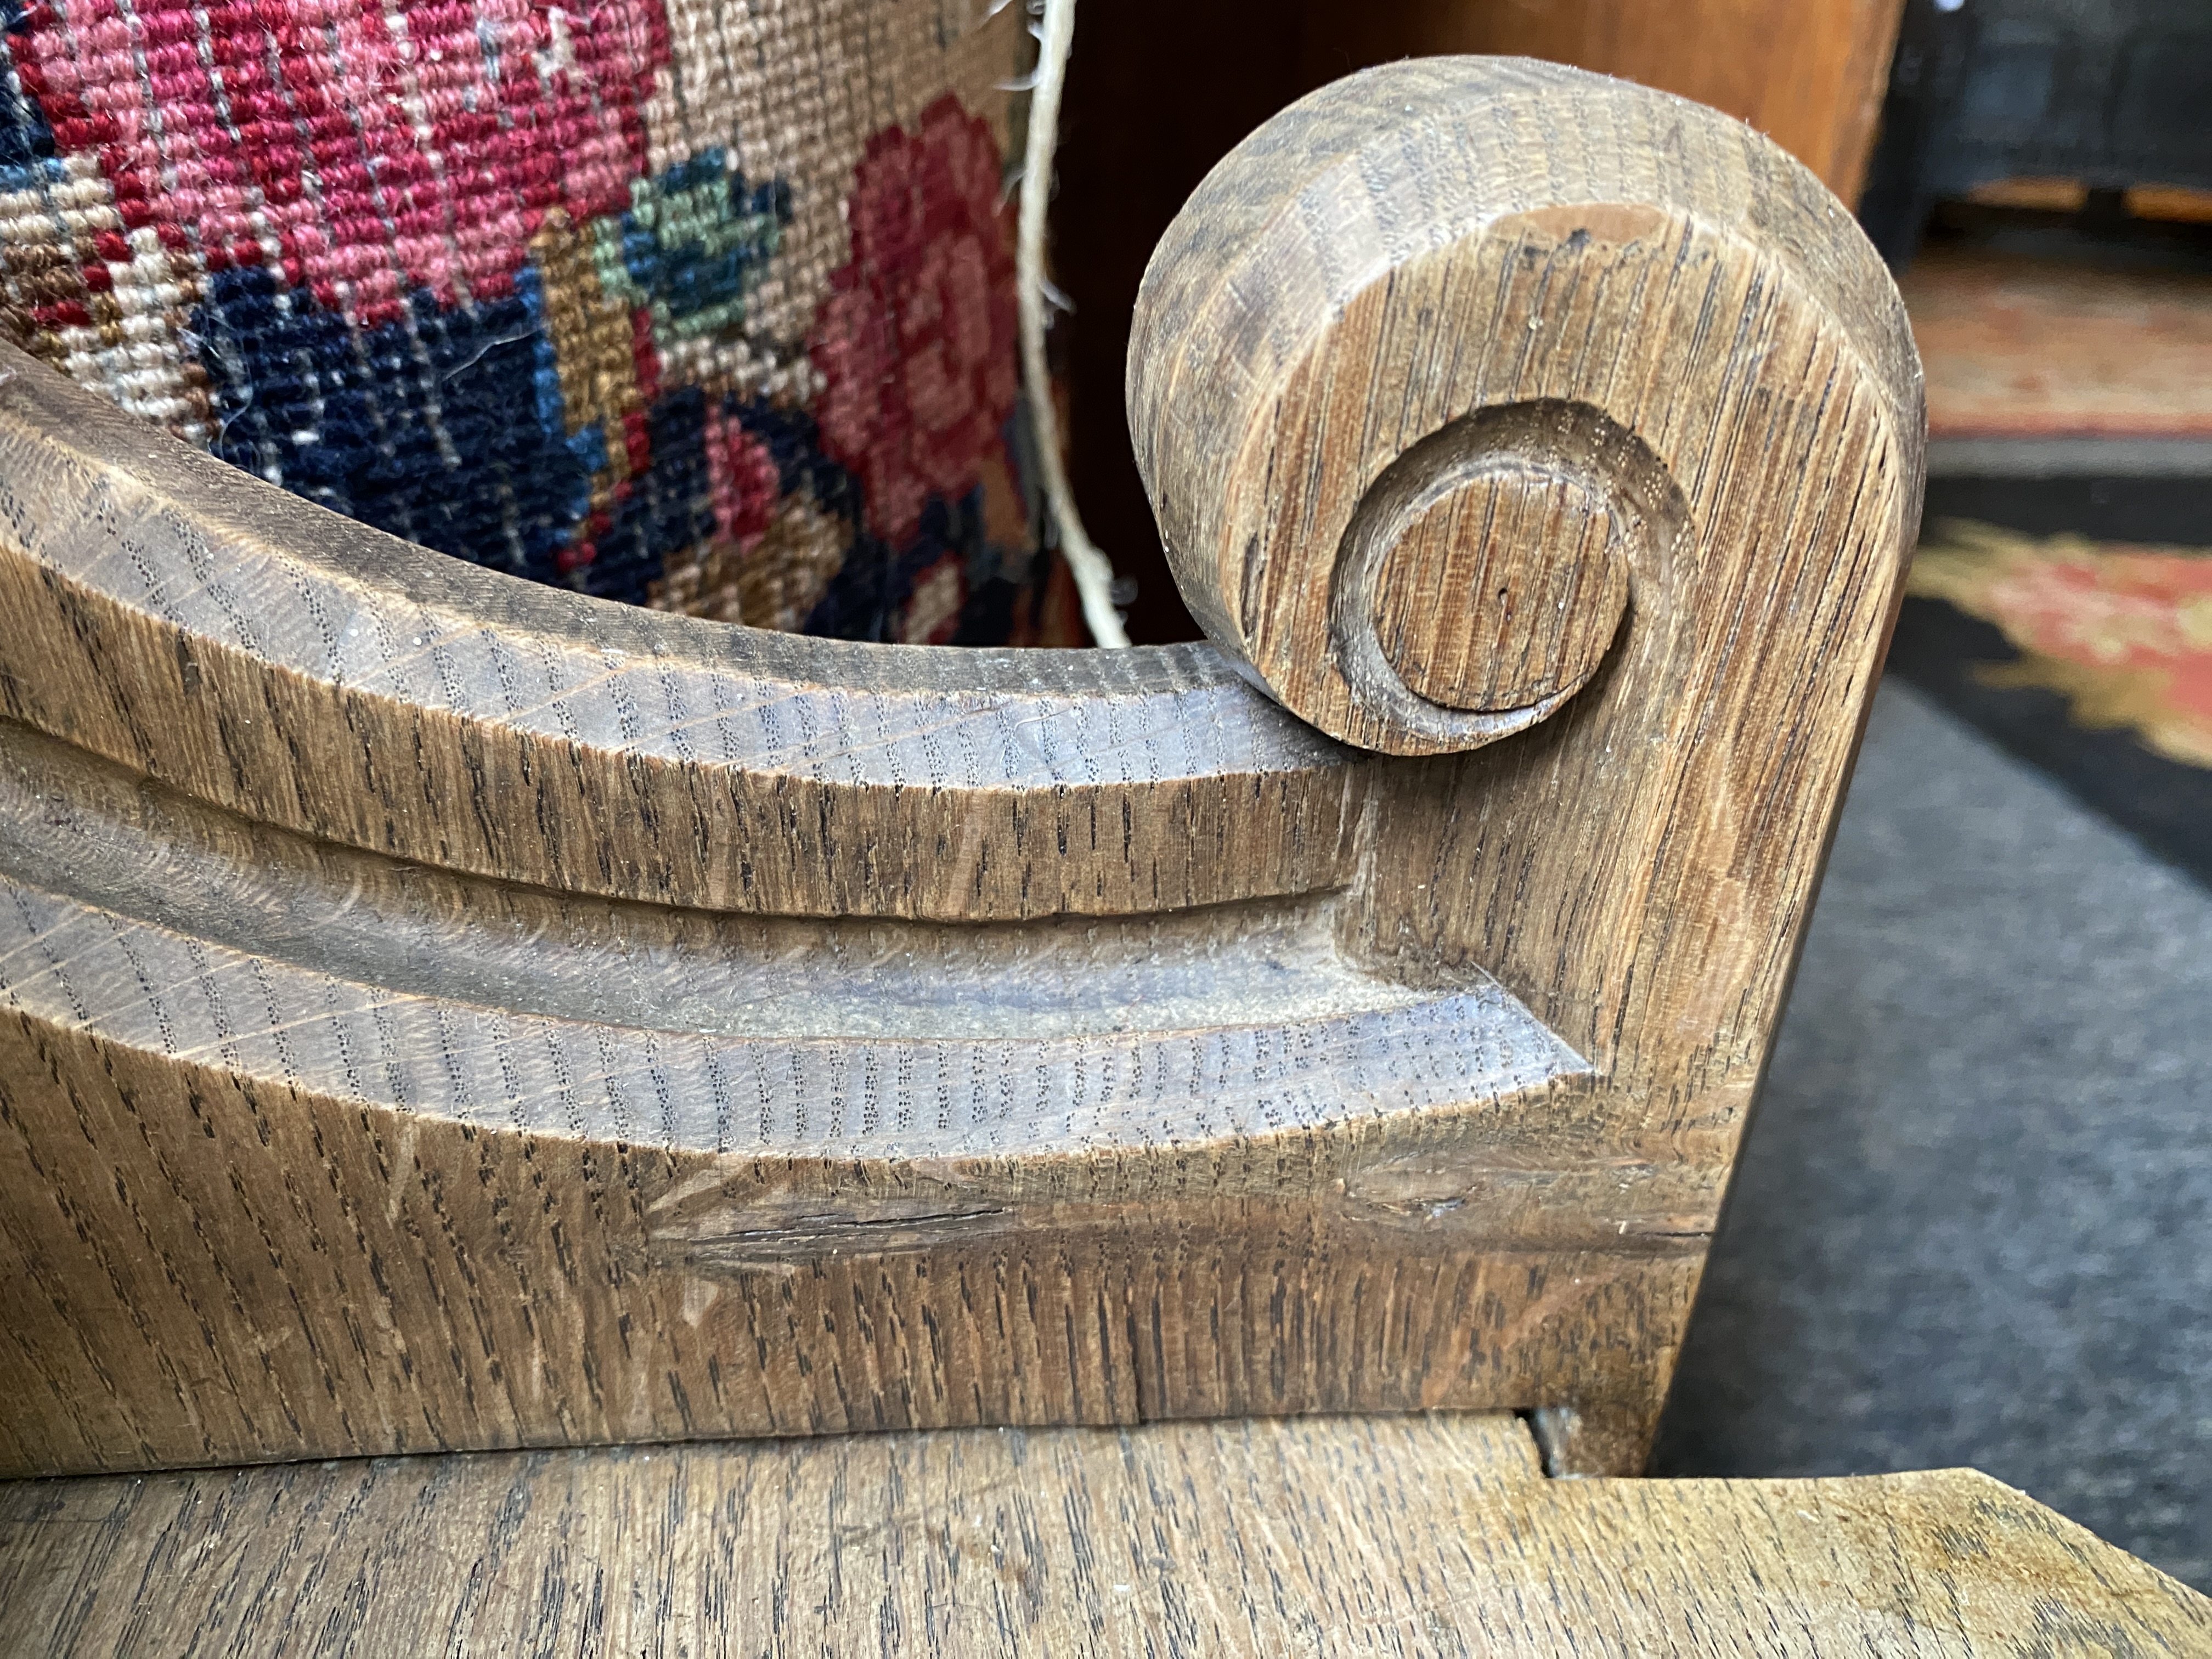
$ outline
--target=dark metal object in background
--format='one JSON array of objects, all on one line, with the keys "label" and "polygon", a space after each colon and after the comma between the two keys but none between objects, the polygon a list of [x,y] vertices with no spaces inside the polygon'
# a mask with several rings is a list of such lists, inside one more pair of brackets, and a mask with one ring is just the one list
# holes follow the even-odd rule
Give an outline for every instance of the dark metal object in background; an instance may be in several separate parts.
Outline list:
[{"label": "dark metal object in background", "polygon": [[1934,203],[1989,181],[2026,175],[2079,179],[2095,194],[2142,182],[2212,188],[2212,14],[2200,0],[1966,0],[1948,9],[1935,0],[1907,0],[1877,145],[1859,216],[1893,268],[1910,262]]}]

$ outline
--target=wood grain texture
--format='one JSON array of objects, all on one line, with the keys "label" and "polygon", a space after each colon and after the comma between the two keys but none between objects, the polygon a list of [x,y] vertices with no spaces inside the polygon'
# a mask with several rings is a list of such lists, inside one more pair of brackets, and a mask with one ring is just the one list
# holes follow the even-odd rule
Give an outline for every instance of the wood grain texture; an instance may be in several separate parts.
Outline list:
[{"label": "wood grain texture", "polygon": [[1359,973],[1342,956],[1329,904],[1196,912],[1127,923],[931,929],[919,924],[717,916],[506,887],[249,824],[22,730],[0,732],[0,1186],[15,1197],[0,1211],[0,1470],[27,1472],[599,1440],[992,1421],[1118,1421],[1190,1413],[1648,1396],[1669,1350],[1600,1334],[1679,1329],[1717,1194],[1708,1169],[1645,1156],[1574,1054],[1486,981],[1440,995]]},{"label": "wood grain texture", "polygon": [[1355,9],[1310,8],[1307,24],[1309,56],[1328,64],[1381,62],[1401,56],[1470,53],[1526,55],[1626,78],[1707,104],[1750,123],[1803,162],[1846,203],[1856,203],[1874,139],[1903,9],[1903,0],[1496,0],[1479,5],[1459,0],[1386,0]]},{"label": "wood grain texture", "polygon": [[1130,1431],[977,1431],[783,1443],[401,1460],[0,1486],[0,1615],[26,1659],[218,1652],[242,1656],[427,1652],[714,1655],[803,1653],[1270,1655],[1293,1651],[1535,1655],[2184,1654],[2212,1647],[2212,1603],[1998,1483],[1967,1471],[1822,1481],[1547,1481],[1523,1427],[1510,1416],[1183,1425]]},{"label": "wood grain texture", "polygon": [[1626,538],[1633,532],[1606,499],[1578,478],[1510,464],[1487,467],[1390,506],[1390,522],[1374,532],[1386,547],[1374,600],[1376,631],[1385,659],[1416,695],[1453,709],[1503,712],[1571,694],[1595,672],[1618,630],[1627,599]]},{"label": "wood grain texture", "polygon": [[[138,963],[179,975],[179,997],[263,1014],[183,1054],[23,1010],[0,1024],[0,1468],[16,1472],[170,1466],[382,1451],[1000,1422],[1102,1422],[1236,1412],[1651,1396],[1672,1354],[1650,1340],[1680,1329],[1715,1194],[1705,1170],[1626,1157],[1577,1099],[1472,1102],[1434,1064],[1462,1065],[1449,1023],[1387,1054],[1368,1036],[1302,1077],[1265,1053],[1297,1045],[1263,1031],[1205,1050],[1196,1038],[1160,1068],[1223,1114],[1261,1115],[1309,1091],[1340,1112],[1366,1068],[1373,1114],[1207,1141],[1163,1133],[1109,1158],[1060,1153],[1073,1090],[1144,1083],[1137,1044],[1086,1043],[1064,1061],[1010,1044],[968,1046],[951,1090],[927,1080],[930,1055],[885,1044],[724,1045],[617,1032],[548,1047],[546,1024],[511,1015],[475,1049],[454,1040],[463,1008],[431,1000],[322,1032],[317,1018],[352,993],[328,980],[288,989],[266,957],[160,963],[146,934],[33,912],[38,938],[113,951],[70,981],[89,1001],[122,994]],[[449,1067],[477,1091],[475,1114],[434,1097],[392,1104],[391,1082]],[[729,1152],[665,1144],[659,1102],[687,1109],[676,1133],[740,1139]],[[629,1105],[639,1135],[566,1110]],[[730,1106],[724,1124],[689,1113],[718,1097]]]},{"label": "wood grain texture", "polygon": [[[1156,254],[1131,365],[1132,413],[1168,543],[1218,631],[1304,713],[1363,737],[1430,748],[1492,738],[1486,715],[1436,714],[1424,734],[1358,701],[1352,674],[1326,662],[1337,548],[1364,494],[1413,447],[1444,430],[1473,452],[1547,454],[1589,477],[1644,526],[1630,542],[1631,614],[1594,684],[1531,732],[1439,766],[1377,768],[1373,859],[1350,923],[1408,979],[1480,961],[1613,1081],[1647,1087],[1653,1117],[1734,1136],[1787,977],[1918,516],[1923,423],[1919,370],[1895,289],[1867,242],[1807,172],[1743,126],[1680,100],[1541,64],[1437,58],[1363,73],[1300,102],[1214,171]],[[1359,364],[1392,388],[1378,399]]]},{"label": "wood grain texture", "polygon": [[1412,55],[1512,52],[1623,76],[1713,105],[1772,136],[1847,202],[1854,202],[1887,82],[1901,0],[1370,0],[1349,7],[1334,0],[1269,7],[1261,27],[1243,0],[1117,0],[1082,12],[1062,126],[1054,224],[1056,274],[1076,308],[1054,324],[1054,350],[1066,344],[1070,376],[1073,473],[1086,522],[1135,590],[1128,625],[1139,641],[1187,640],[1198,631],[1178,600],[1128,447],[1120,388],[1131,311],[1147,255],[1191,190],[1235,143],[1283,106],[1348,73]]},{"label": "wood grain texture", "polygon": [[1184,647],[1130,653],[879,648],[713,623],[568,594],[427,551],[282,492],[155,432],[9,348],[0,345],[0,713],[242,816],[402,858],[565,890],[782,915],[883,915],[970,921],[1177,908],[1324,887],[1342,879],[1357,802],[1345,753],[1250,695],[1212,653]]},{"label": "wood grain texture", "polygon": [[[1210,646],[1089,655],[854,647],[624,610],[479,571],[341,521],[130,424],[35,364],[0,366],[0,1473],[33,1474],[702,1437],[1433,1407],[1532,1411],[1559,1469],[1631,1471],[1648,1444],[1817,876],[1917,507],[1917,373],[1893,289],[1832,200],[1755,134],[1673,99],[1538,65],[1449,61],[1368,75],[1286,112],[1216,176],[1155,269],[1146,447],[1179,556],[1212,544],[1216,603],[1291,708],[1331,666],[1310,624],[1342,599],[1382,670],[1474,706],[1320,710],[1364,742],[1438,750],[1428,714],[1494,741],[1470,754],[1363,755],[1299,722]],[[1299,487],[1269,488],[1243,460],[1279,452]]]},{"label": "wood grain texture", "polygon": [[[1742,125],[1680,100],[1536,62],[1444,58],[1369,70],[1303,100],[1222,161],[1164,236],[1139,297],[1127,376],[1132,436],[1177,580],[1206,631],[1301,718],[1355,745],[1410,756],[1473,749],[1549,718],[1563,693],[1505,712],[1445,707],[1412,691],[1376,641],[1376,578],[1432,504],[1468,495],[1477,510],[1452,515],[1473,558],[1498,527],[1479,501],[1504,495],[1553,567],[1580,568],[1583,524],[1601,502],[1620,535],[1638,617],[1620,652],[1632,661],[1684,613],[1722,606],[1727,586],[1778,563],[1775,519],[1796,495],[1816,567],[1893,537],[1917,491],[1922,418],[1919,370],[1893,283],[1846,214],[1805,170]],[[1430,595],[1455,629],[1480,623],[1472,594]],[[1681,663],[1662,696],[1687,706],[1705,689]],[[1563,484],[1583,507],[1562,526],[1553,507]],[[1827,514],[1832,480],[1852,491]],[[1779,464],[1798,482],[1759,476]]]}]

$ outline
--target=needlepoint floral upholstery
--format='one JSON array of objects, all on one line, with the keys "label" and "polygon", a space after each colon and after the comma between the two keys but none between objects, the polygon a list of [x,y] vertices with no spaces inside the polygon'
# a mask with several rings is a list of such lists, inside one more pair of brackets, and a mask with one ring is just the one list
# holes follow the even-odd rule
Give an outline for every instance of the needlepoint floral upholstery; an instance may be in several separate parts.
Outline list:
[{"label": "needlepoint floral upholstery", "polygon": [[732,621],[854,638],[934,642],[1074,642],[1064,575],[1036,554],[1038,520],[1018,386],[1011,185],[1030,47],[1021,7],[975,0],[8,0],[0,94],[0,327],[15,344],[229,462],[323,505],[439,550],[534,580]]}]

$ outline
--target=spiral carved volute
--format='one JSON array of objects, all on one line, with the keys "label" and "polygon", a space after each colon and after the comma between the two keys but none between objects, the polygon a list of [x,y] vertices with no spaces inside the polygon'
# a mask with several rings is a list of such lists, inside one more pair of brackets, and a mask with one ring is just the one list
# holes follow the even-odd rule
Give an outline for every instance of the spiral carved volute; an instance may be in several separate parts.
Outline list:
[{"label": "spiral carved volute", "polygon": [[[1728,332],[1741,317],[1802,318],[1849,356],[1819,270],[1797,267],[1790,244],[1854,235],[1832,198],[1765,140],[1713,111],[1578,71],[1513,60],[1426,59],[1369,70],[1303,100],[1254,134],[1204,182],[1163,241],[1140,293],[1128,375],[1131,425],[1173,568],[1200,624],[1286,708],[1340,740],[1401,755],[1469,750],[1546,720],[1597,679],[1641,627],[1664,626],[1678,549],[1719,533],[1690,476],[1749,414],[1763,368]],[[1751,201],[1785,206],[1781,224],[1729,222]],[[1527,165],[1551,138],[1549,169]]]}]

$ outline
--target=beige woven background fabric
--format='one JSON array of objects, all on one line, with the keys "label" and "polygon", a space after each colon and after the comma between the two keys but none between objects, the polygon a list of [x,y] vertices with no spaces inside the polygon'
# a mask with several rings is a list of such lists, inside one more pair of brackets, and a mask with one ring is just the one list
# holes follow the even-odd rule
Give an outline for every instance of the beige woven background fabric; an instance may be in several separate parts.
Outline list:
[{"label": "beige woven background fabric", "polygon": [[276,484],[450,554],[604,596],[858,638],[1002,642],[1068,635],[1066,596],[1036,553],[1042,516],[1020,410],[1012,198],[1034,48],[1024,6],[969,0],[600,0],[571,9],[522,0],[16,0],[0,82],[0,331],[35,356]]}]

